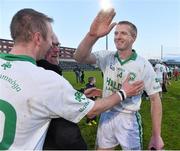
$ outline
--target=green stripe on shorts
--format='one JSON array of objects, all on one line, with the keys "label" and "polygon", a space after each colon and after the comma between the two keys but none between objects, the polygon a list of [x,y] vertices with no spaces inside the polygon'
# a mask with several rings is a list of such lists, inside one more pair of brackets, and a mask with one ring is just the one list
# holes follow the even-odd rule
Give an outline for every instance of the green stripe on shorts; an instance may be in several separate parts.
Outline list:
[{"label": "green stripe on shorts", "polygon": [[143,136],[142,138],[143,134],[142,127],[142,123],[141,116],[139,112],[137,112],[135,113],[138,125],[139,129],[139,134],[140,140],[141,150],[143,147]]}]

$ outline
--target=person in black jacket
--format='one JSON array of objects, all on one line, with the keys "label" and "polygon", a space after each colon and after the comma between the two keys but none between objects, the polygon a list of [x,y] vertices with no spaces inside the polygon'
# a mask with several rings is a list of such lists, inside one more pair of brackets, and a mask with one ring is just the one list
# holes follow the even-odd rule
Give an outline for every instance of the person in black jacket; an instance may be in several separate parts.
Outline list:
[{"label": "person in black jacket", "polygon": [[[49,126],[45,140],[43,148],[45,150],[87,150],[87,145],[82,136],[79,128],[78,125],[65,119],[61,118],[55,118],[57,119],[52,119]],[[60,67],[58,66],[59,62],[59,43],[58,39],[55,34],[54,34],[52,46],[51,50],[49,50],[45,57],[45,59],[37,61],[37,65],[44,68],[44,69],[51,70],[59,74],[60,75],[62,75],[62,71]]]},{"label": "person in black jacket", "polygon": [[[89,77],[88,79],[88,83],[86,84],[86,88],[84,89],[96,88],[95,82],[96,84],[96,78],[94,77]],[[86,122],[89,126],[96,125],[97,124],[96,119],[96,115],[93,119],[92,117],[91,119],[87,117]],[[93,97],[89,97],[90,99],[95,101],[97,97],[95,96],[91,96]]]}]

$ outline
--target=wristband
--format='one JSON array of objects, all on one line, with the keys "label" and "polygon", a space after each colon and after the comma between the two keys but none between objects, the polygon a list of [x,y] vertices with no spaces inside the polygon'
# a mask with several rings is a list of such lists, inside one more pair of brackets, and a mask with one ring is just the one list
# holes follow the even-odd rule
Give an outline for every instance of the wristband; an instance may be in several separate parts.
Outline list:
[{"label": "wristband", "polygon": [[118,94],[121,100],[122,102],[123,100],[121,93],[117,91],[116,93]]},{"label": "wristband", "polygon": [[121,93],[123,101],[124,100],[127,98],[126,92],[122,89],[120,89],[119,92]]}]

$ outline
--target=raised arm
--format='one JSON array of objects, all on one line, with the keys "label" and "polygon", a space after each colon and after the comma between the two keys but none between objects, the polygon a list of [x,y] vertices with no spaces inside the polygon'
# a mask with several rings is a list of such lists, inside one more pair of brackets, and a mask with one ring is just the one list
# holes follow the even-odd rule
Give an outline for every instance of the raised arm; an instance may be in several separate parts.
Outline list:
[{"label": "raised arm", "polygon": [[74,54],[74,58],[77,62],[84,63],[95,64],[96,62],[95,56],[91,54],[91,52],[92,48],[95,43],[99,38],[104,36],[108,34],[116,24],[117,23],[111,23],[115,15],[114,9],[108,9],[110,10],[106,11],[101,10],[96,17],[92,23],[89,31],[86,35],[84,39],[82,40]]}]

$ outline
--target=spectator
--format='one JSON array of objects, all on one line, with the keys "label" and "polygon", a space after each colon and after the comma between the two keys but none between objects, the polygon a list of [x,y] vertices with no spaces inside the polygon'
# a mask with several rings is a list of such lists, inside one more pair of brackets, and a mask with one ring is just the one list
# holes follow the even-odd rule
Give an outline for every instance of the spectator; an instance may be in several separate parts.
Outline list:
[{"label": "spectator", "polygon": [[175,78],[175,81],[178,81],[179,71],[178,72],[178,67],[176,66],[175,65],[173,73]]},{"label": "spectator", "polygon": [[[157,79],[160,83],[161,87],[163,91],[167,91],[166,88],[165,82],[166,76],[167,74],[165,73],[167,73],[166,70],[165,66],[161,63],[163,62],[159,60],[155,66],[155,71],[157,75]],[[158,92],[160,93],[160,97],[162,98],[162,92]]]},{"label": "spectator", "polygon": [[[63,118],[55,118],[51,120],[47,133],[45,140],[45,142],[43,148],[45,150],[87,150],[87,145],[81,134],[78,124],[71,122]],[[37,61],[37,65],[44,68],[45,69],[55,71],[57,74],[62,75],[61,71],[60,73],[59,70],[59,65],[58,67],[59,61],[59,41],[56,35],[54,34],[52,41],[52,47],[48,52],[45,57],[45,59],[41,59],[40,61]]]},{"label": "spectator", "polygon": [[76,65],[74,69],[74,71],[76,78],[76,82],[79,83],[80,83],[80,68]]},{"label": "spectator", "polygon": [[[86,89],[85,87],[86,90],[92,88],[96,88],[95,82],[96,84],[96,78],[94,77],[89,77],[88,79],[88,83],[86,85]],[[91,119],[87,117],[86,123],[90,126],[92,126],[92,124],[96,125],[97,124],[96,120],[96,116]],[[91,98],[90,96],[90,99],[95,101],[97,97],[96,96],[92,96]]]},{"label": "spectator", "polygon": [[83,70],[81,70],[81,83],[85,83],[84,79],[85,75]]}]

